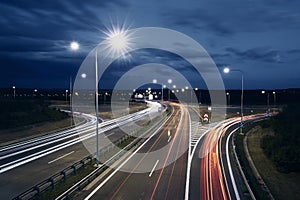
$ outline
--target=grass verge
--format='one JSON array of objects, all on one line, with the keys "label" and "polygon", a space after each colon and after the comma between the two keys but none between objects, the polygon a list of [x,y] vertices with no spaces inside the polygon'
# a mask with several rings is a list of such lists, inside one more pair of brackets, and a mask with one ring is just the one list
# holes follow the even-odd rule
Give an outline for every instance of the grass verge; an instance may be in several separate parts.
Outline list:
[{"label": "grass verge", "polygon": [[270,129],[263,129],[259,126],[255,131],[248,136],[248,146],[249,152],[258,171],[269,188],[271,192],[275,199],[300,199],[300,173],[294,173],[296,172],[288,173],[282,173],[277,170],[275,164],[271,160],[267,158],[263,151],[263,150],[260,146],[260,142],[263,136],[267,134],[273,134]]}]

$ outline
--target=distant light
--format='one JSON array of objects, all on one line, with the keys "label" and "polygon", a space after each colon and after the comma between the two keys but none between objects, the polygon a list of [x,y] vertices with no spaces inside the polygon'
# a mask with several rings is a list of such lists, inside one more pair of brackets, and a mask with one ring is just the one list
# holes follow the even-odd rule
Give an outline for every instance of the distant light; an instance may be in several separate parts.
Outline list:
[{"label": "distant light", "polygon": [[69,90],[66,90],[66,94],[68,91]]},{"label": "distant light", "polygon": [[263,91],[261,91],[262,94],[266,94],[265,93],[264,89]]},{"label": "distant light", "polygon": [[198,91],[198,88],[195,88],[196,91]]},{"label": "distant light", "polygon": [[273,90],[273,94],[276,94],[275,90],[274,92]]},{"label": "distant light", "polygon": [[34,89],[34,92],[37,92],[37,89]]},{"label": "distant light", "polygon": [[155,79],[153,79],[153,83],[156,84],[157,82],[157,80]]},{"label": "distant light", "polygon": [[163,88],[166,88],[166,85],[163,85]]},{"label": "distant light", "polygon": [[188,86],[186,86],[185,89],[188,90]]},{"label": "distant light", "polygon": [[227,67],[223,69],[224,74],[225,73],[229,73],[230,71],[231,70]]},{"label": "distant light", "polygon": [[11,88],[15,89],[17,87],[14,86]]},{"label": "distant light", "polygon": [[229,92],[227,92],[226,94],[228,97],[229,93]]},{"label": "distant light", "polygon": [[172,79],[168,79],[168,83],[171,84],[172,83]]},{"label": "distant light", "polygon": [[148,91],[151,91],[151,88],[149,86]]},{"label": "distant light", "polygon": [[183,92],[186,90],[183,88],[180,90]]},{"label": "distant light", "polygon": [[70,46],[71,50],[78,50],[79,48],[79,43],[74,41],[70,43]]},{"label": "distant light", "polygon": [[81,76],[81,78],[86,78],[88,76],[84,73],[82,73]]},{"label": "distant light", "polygon": [[213,108],[209,106],[208,109],[208,111],[211,111],[212,109]]},{"label": "distant light", "polygon": [[176,88],[176,85],[173,85],[173,88]]}]

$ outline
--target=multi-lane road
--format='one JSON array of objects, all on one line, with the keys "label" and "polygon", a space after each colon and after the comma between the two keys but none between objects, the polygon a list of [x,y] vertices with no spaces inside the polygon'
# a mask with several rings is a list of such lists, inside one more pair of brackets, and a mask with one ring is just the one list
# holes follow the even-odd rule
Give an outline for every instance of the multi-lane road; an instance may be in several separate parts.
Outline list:
[{"label": "multi-lane road", "polygon": [[[69,129],[55,133],[35,138],[0,148],[0,190],[1,198],[6,199],[10,199],[14,197],[29,188],[78,161],[92,153],[88,151],[83,142],[85,142],[95,146],[95,130],[96,118],[92,115],[80,113],[76,113],[87,120],[84,124],[79,125],[74,128]],[[118,130],[118,128],[149,117],[149,113],[154,111],[151,107],[144,110],[118,118],[106,121],[101,123],[99,131],[100,133],[104,133],[112,143],[121,139],[125,134]],[[100,150],[106,148],[107,143],[100,143]]]},{"label": "multi-lane road", "polygon": [[[105,172],[103,176],[83,190],[76,198],[81,199],[238,199],[242,198],[240,184],[236,184],[237,171],[233,167],[232,147],[230,141],[233,131],[238,128],[241,118],[235,118],[204,125],[198,122],[201,117],[197,109],[182,105],[172,103],[172,114],[147,135],[141,144],[125,155]],[[95,117],[81,113],[86,119],[86,123],[80,125],[75,128],[0,148],[0,171],[1,175],[0,188],[1,196],[6,199],[12,198],[17,194],[90,154],[83,145],[83,141],[90,141],[93,146],[95,145]],[[142,111],[101,123],[100,132],[109,137],[114,142],[125,136],[119,132],[115,130],[124,125],[147,118],[153,110],[149,108]],[[245,121],[252,120],[263,117],[263,115],[244,116]],[[101,148],[105,148],[105,144],[100,144]]]}]

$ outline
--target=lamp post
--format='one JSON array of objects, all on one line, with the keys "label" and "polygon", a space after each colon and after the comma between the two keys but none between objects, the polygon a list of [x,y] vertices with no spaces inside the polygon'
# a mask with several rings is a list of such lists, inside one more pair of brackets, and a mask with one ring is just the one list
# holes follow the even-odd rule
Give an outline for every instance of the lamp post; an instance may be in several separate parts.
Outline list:
[{"label": "lamp post", "polygon": [[97,53],[97,49],[96,47],[95,54],[95,103],[96,125],[96,167],[100,166],[99,165],[99,125],[98,102],[98,70],[98,64]]},{"label": "lamp post", "polygon": [[[170,101],[170,88],[168,88],[168,101]],[[172,83],[172,79],[168,79],[168,83],[171,84]]]},{"label": "lamp post", "polygon": [[[70,106],[70,110],[71,114],[70,123],[71,127],[73,124],[73,116],[72,101],[72,93],[73,89],[72,87],[73,85],[72,80],[72,76],[70,76],[70,83],[69,88],[70,86],[69,90],[70,88],[70,103],[69,101]],[[80,46],[78,42],[75,41],[71,42],[70,47],[70,48],[72,51],[76,51],[78,50]],[[86,74],[81,74],[82,79],[83,78],[86,78]]]},{"label": "lamp post", "polygon": [[243,134],[243,108],[244,92],[244,76],[243,71],[239,70],[240,69],[236,69],[230,70],[230,69],[226,67],[223,71],[227,74],[228,73],[231,71],[233,71],[240,72],[241,74],[241,104],[240,108],[241,112],[241,121],[240,130],[240,134]]},{"label": "lamp post", "polygon": [[[129,38],[126,34],[126,30],[121,29],[117,28],[113,28],[115,29],[109,31],[109,32],[105,33],[107,37],[106,38],[105,43],[109,49],[109,51],[113,54],[117,54],[117,56],[124,55],[130,49],[129,46],[129,41],[128,43]],[[96,120],[96,165],[98,168],[99,164],[99,115],[98,117],[99,113],[98,107],[99,109],[98,102],[99,95],[98,88],[98,50],[96,46],[95,53],[95,100]]]},{"label": "lamp post", "polygon": [[228,91],[226,94],[228,98],[228,105],[230,105],[230,93]]},{"label": "lamp post", "polygon": [[15,100],[16,92],[16,87],[15,86],[11,87],[13,88],[13,96]]},{"label": "lamp post", "polygon": [[33,96],[33,97],[36,96],[37,90],[38,89],[34,89]]},{"label": "lamp post", "polygon": [[[270,108],[269,107],[269,95],[270,97],[269,92],[267,92],[267,108],[267,112],[269,112]],[[265,94],[266,92],[267,91],[265,91],[264,90],[260,92],[263,94]]]},{"label": "lamp post", "polygon": [[274,103],[273,108],[273,112],[275,112],[276,102],[276,92],[275,91],[271,92],[273,93],[273,97]]},{"label": "lamp post", "polygon": [[66,99],[65,100],[67,105],[68,95],[69,90],[65,90],[65,95]]}]

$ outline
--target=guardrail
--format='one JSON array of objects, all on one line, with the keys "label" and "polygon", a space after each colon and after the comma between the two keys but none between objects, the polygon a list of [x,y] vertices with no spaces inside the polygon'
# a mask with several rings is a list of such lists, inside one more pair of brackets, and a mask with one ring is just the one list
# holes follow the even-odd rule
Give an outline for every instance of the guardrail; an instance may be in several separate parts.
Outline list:
[{"label": "guardrail", "polygon": [[[93,157],[95,157],[95,153],[94,153],[66,168],[60,172],[41,182],[12,199],[15,200],[28,200],[35,199],[41,196],[41,194],[53,188],[58,184],[66,180],[68,176],[72,174],[76,174],[76,171],[84,167],[88,164],[93,164]],[[78,191],[82,189],[98,176],[105,170],[113,163],[119,159],[130,149],[148,139],[144,136],[150,132],[153,127],[157,127],[158,124],[163,123],[164,120],[161,120],[156,123],[139,137],[136,137],[133,141],[118,152],[104,163],[101,167],[97,168],[87,176],[67,190],[63,194],[56,198],[56,200],[69,199]],[[100,150],[100,154],[104,155],[106,153],[114,149],[114,148],[118,148],[117,145],[122,143],[130,137],[134,136],[136,133],[132,135],[126,135],[119,140],[116,144],[111,144],[107,146]]]},{"label": "guardrail", "polygon": [[[88,156],[68,167],[58,173],[43,181],[37,184],[31,188],[12,199],[15,200],[25,200],[35,199],[39,197],[43,193],[54,188],[58,184],[66,180],[68,176],[72,175],[76,175],[77,170],[83,168],[88,164],[93,164],[93,158],[96,154],[92,154]],[[72,188],[76,185],[78,185],[78,189],[75,189],[71,194],[75,191],[85,186],[84,183],[89,183],[89,180],[97,176],[101,173],[113,162],[120,158],[123,154],[127,152],[128,149],[132,148],[132,146],[138,143],[137,138],[136,139],[108,160],[99,168],[98,168],[91,173],[88,178],[81,179],[82,184],[75,184]],[[111,144],[107,146],[100,151],[101,156],[117,147],[118,144],[120,144],[132,136],[127,135],[118,140],[117,144]]]},{"label": "guardrail", "polygon": [[22,193],[13,199],[15,200],[32,199],[33,199],[39,196],[44,192],[50,189],[51,188],[53,189],[55,185],[61,182],[65,181],[70,174],[76,174],[77,170],[84,167],[88,164],[92,164],[93,157],[94,156],[90,155],[66,168],[60,172],[41,182],[37,184],[28,190]]}]

